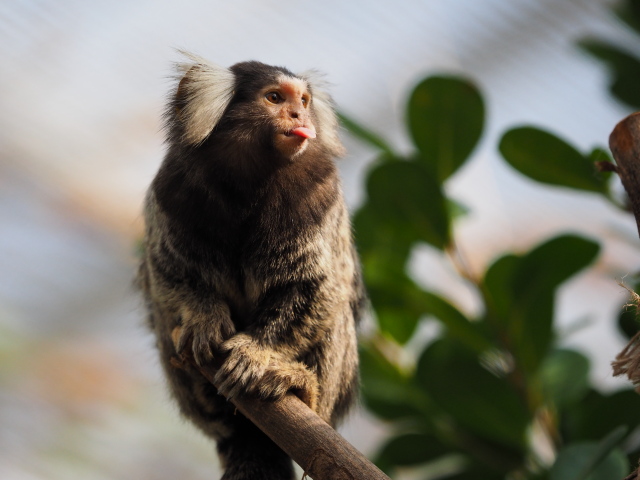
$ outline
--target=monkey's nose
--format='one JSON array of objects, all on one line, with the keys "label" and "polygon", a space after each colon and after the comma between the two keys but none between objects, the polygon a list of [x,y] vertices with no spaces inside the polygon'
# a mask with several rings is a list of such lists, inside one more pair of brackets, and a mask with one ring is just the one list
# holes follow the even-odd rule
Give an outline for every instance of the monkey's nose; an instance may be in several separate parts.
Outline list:
[{"label": "monkey's nose", "polygon": [[296,111],[291,111],[290,114],[291,118],[294,118],[295,119],[299,118],[299,113]]}]

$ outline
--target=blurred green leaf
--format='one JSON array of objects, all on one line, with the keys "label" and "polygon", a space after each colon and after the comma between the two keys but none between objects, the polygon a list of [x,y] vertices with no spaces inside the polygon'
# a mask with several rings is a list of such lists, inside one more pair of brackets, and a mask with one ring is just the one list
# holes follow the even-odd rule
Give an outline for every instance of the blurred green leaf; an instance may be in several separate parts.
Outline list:
[{"label": "blurred green leaf", "polygon": [[513,277],[513,290],[515,305],[511,321],[513,326],[512,331],[517,342],[524,361],[524,368],[533,373],[546,353],[553,337],[553,314],[554,294],[557,287],[594,261],[599,251],[599,245],[591,240],[572,235],[562,235],[554,238],[538,246],[522,258]]},{"label": "blurred green leaf", "polygon": [[411,338],[420,318],[425,315],[424,304],[422,297],[422,292],[413,281],[408,277],[404,271],[385,263],[381,265],[372,265],[372,260],[382,260],[382,258],[368,258],[364,265],[365,279],[370,300],[374,309],[379,328],[392,337],[400,344],[404,344]]},{"label": "blurred green leaf", "polygon": [[622,452],[616,448],[626,434],[626,429],[622,427],[615,430],[598,443],[594,442],[586,442],[569,445],[560,452],[550,472],[550,480],[605,480],[620,479],[624,477],[628,470],[628,461]]},{"label": "blurred green leaf", "polygon": [[617,324],[620,331],[630,340],[640,329],[640,321],[637,314],[636,309],[632,307],[623,307],[619,315]]},{"label": "blurred green leaf", "polygon": [[470,208],[463,204],[457,201],[447,197],[447,205],[449,216],[452,220],[455,219],[467,216],[470,212]]},{"label": "blurred green leaf", "polygon": [[448,302],[440,297],[432,293],[423,291],[421,295],[424,306],[425,312],[430,314],[437,318],[447,329],[448,334],[465,344],[468,347],[478,353],[494,347],[493,343],[484,335],[477,322],[472,322],[457,309]]},{"label": "blurred green leaf", "polygon": [[450,476],[446,476],[441,480],[505,480],[505,474],[486,469],[486,467],[479,466],[475,465],[471,465],[463,471]]},{"label": "blurred green leaf", "polygon": [[412,308],[408,308],[403,303],[404,295],[395,296],[378,294],[373,293],[372,302],[375,308],[375,313],[379,328],[384,332],[390,335],[394,340],[400,344],[404,344],[412,337],[421,316],[421,312],[417,312]]},{"label": "blurred green leaf", "polygon": [[343,126],[354,136],[366,143],[380,150],[390,157],[394,157],[395,154],[390,146],[379,136],[350,117],[342,113],[338,113],[338,117]]},{"label": "blurred green leaf", "polygon": [[563,412],[561,429],[565,438],[569,441],[592,440],[598,440],[606,435],[612,430],[620,426],[625,426],[632,430],[640,425],[640,397],[631,389],[626,389],[608,395],[592,390],[579,402]]},{"label": "blurred green leaf", "polygon": [[[630,340],[640,329],[640,320],[638,317],[638,308],[628,304],[634,303],[630,300],[623,306],[621,306],[617,324],[620,331]],[[640,292],[640,283],[636,282],[633,286],[633,290],[637,293]]]},{"label": "blurred green leaf", "polygon": [[602,61],[605,62],[612,72],[612,80],[609,88],[611,93],[619,100],[635,109],[640,108],[640,91],[637,87],[640,80],[640,60],[635,56],[622,50],[622,49],[609,43],[591,39],[587,39],[578,43],[583,50]]},{"label": "blurred green leaf", "polygon": [[407,433],[394,437],[386,443],[378,454],[375,460],[376,465],[388,474],[393,466],[408,466],[417,465],[431,461],[453,452],[451,448],[442,444],[437,438],[432,435],[424,433]]},{"label": "blurred green leaf", "polygon": [[539,182],[605,194],[607,190],[606,182],[598,173],[592,161],[584,156],[570,145],[564,141],[550,133],[534,127],[518,127],[505,132],[498,147],[502,155],[509,164],[521,173]]},{"label": "blurred green leaf", "polygon": [[484,102],[478,89],[469,81],[454,77],[437,77],[429,77],[419,84],[411,94],[408,106],[408,123],[411,136],[421,155],[420,160],[430,167],[436,174],[437,181],[441,183],[454,173],[465,162],[476,145],[482,133],[484,120]]},{"label": "blurred green leaf", "polygon": [[525,300],[538,296],[540,292],[544,292],[554,289],[594,261],[600,249],[599,244],[594,241],[576,235],[566,234],[548,240],[536,247],[523,257],[513,278],[518,285],[514,286],[516,297],[521,300]]},{"label": "blurred green leaf", "polygon": [[[610,153],[607,149],[600,147],[594,147],[588,155],[588,158],[593,162],[604,161],[609,162],[613,162],[613,159]],[[606,172],[609,173],[611,172]]]},{"label": "blurred green leaf", "polygon": [[594,164],[597,178],[601,179],[605,185],[606,191],[606,198],[610,200],[617,207],[619,207],[618,203],[612,198],[611,190],[612,188],[611,184],[613,179],[620,178],[616,175],[614,175],[613,171],[603,170],[600,168],[599,164],[607,164],[616,165],[609,151],[600,147],[595,147],[588,155],[588,159]]},{"label": "blurred green leaf", "polygon": [[509,346],[518,363],[525,373],[533,374],[546,354],[553,339],[554,294],[557,287],[573,275],[591,263],[599,252],[599,246],[595,242],[573,235],[563,235],[552,239],[538,246],[522,257],[511,255],[503,257],[493,264],[488,270],[483,283],[483,292],[490,311],[488,315],[489,324],[498,329],[497,336],[502,337],[506,334],[509,339]]},{"label": "blurred green leaf", "polygon": [[413,386],[409,378],[404,375],[371,345],[361,343],[360,350],[360,370],[362,382],[362,394],[368,408],[378,416],[388,420],[394,420],[406,418],[429,418],[425,412],[429,412],[430,402],[427,396]]},{"label": "blurred green leaf", "polygon": [[640,33],[640,1],[636,0],[626,0],[624,1],[620,1],[613,7],[614,11],[619,18],[637,32]]},{"label": "blurred green leaf", "polygon": [[410,234],[415,241],[423,241],[443,250],[450,240],[449,219],[443,194],[439,185],[429,171],[418,164],[410,162],[395,162],[379,165],[369,175],[367,185],[370,207],[375,213],[376,218],[390,229]]},{"label": "blurred green leaf", "polygon": [[511,447],[525,448],[525,432],[531,418],[524,401],[504,378],[496,377],[481,366],[476,355],[460,343],[448,338],[440,338],[426,348],[419,360],[416,373],[416,379],[432,399],[460,425],[479,435]]},{"label": "blurred green leaf", "polygon": [[363,262],[369,257],[378,259],[375,263],[386,268],[392,268],[403,270],[415,237],[407,230],[398,230],[394,225],[384,221],[369,203],[362,206],[355,214],[353,218],[353,227],[355,231],[355,239],[357,247]]},{"label": "blurred green leaf", "polygon": [[513,307],[514,298],[512,281],[516,270],[520,261],[520,257],[512,254],[508,254],[500,258],[491,265],[486,272],[482,287],[484,297],[487,308],[491,311],[490,322],[499,327],[503,328],[507,328],[511,311]]},{"label": "blurred green leaf", "polygon": [[552,401],[557,407],[563,407],[574,403],[580,400],[587,392],[589,388],[589,360],[583,355],[575,351],[562,349],[558,349],[551,352],[544,360],[541,366],[540,373],[540,379],[544,396]]}]

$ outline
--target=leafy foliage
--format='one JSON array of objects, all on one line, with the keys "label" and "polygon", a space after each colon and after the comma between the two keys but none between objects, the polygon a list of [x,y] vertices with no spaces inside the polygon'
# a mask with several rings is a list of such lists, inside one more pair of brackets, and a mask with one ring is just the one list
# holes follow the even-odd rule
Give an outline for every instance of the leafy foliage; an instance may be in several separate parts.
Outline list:
[{"label": "leafy foliage", "polygon": [[419,84],[411,94],[408,107],[408,122],[409,130],[419,153],[419,161],[430,167],[435,173],[437,180],[441,183],[454,173],[466,160],[481,136],[484,118],[484,105],[481,95],[473,84],[467,81],[450,77],[429,77]]},{"label": "leafy foliage", "polygon": [[[554,326],[556,291],[567,281],[590,266],[599,254],[599,245],[592,240],[571,234],[558,235],[523,253],[508,253],[494,261],[478,279],[460,263],[452,226],[468,211],[447,195],[444,183],[466,163],[481,137],[484,121],[484,103],[478,89],[469,81],[452,77],[431,77],[420,83],[408,98],[408,127],[416,148],[415,155],[401,156],[386,141],[355,121],[342,116],[343,122],[356,136],[382,154],[367,174],[367,200],[355,214],[354,225],[366,280],[379,331],[360,346],[364,400],[372,413],[393,424],[395,433],[380,450],[375,461],[390,474],[399,468],[450,463],[449,479],[565,479],[600,480],[622,477],[640,446],[626,440],[628,430],[640,424],[636,397],[630,390],[604,396],[590,386],[588,361],[580,352],[558,348]],[[609,197],[608,178],[598,176],[592,162],[608,155],[599,149],[584,156],[565,141],[537,128],[521,127],[504,134],[499,149],[510,164],[537,181]],[[415,245],[429,244],[437,254],[451,261],[462,279],[474,286],[485,307],[481,314],[471,319],[452,302],[417,285],[405,268]],[[437,321],[441,327],[439,336],[419,353],[414,365],[399,364],[396,355],[411,338],[421,321]],[[532,432],[537,430],[555,449],[556,462],[550,467],[539,454]]]},{"label": "leafy foliage", "polygon": [[511,166],[532,179],[548,184],[562,186],[585,191],[600,193],[607,196],[608,192],[608,185],[604,176],[599,174],[595,169],[591,158],[582,154],[570,145],[552,134],[534,127],[522,127],[512,129],[504,134],[500,142],[499,149],[505,159]]},{"label": "leafy foliage", "polygon": [[[583,50],[606,65],[610,70],[611,81],[609,89],[612,95],[625,104],[634,109],[640,109],[640,91],[637,87],[640,77],[640,58],[634,54],[610,42],[590,38],[582,40],[579,44]],[[640,33],[640,0],[624,0],[619,2],[617,7],[614,11],[618,17],[633,30],[636,35]]]}]

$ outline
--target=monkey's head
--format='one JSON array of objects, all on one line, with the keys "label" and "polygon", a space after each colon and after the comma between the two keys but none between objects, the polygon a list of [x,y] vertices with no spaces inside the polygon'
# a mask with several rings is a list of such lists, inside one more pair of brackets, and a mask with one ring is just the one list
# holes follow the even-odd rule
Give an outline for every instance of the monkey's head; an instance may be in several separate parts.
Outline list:
[{"label": "monkey's head", "polygon": [[323,91],[311,72],[296,76],[285,68],[266,65],[257,61],[242,62],[226,68],[212,64],[201,58],[185,53],[192,62],[178,65],[182,73],[176,92],[167,113],[170,139],[192,147],[204,146],[206,142],[218,142],[229,147],[257,151],[271,151],[286,159],[294,159],[310,148],[314,150],[322,149],[334,156],[342,155],[343,149],[337,134],[338,125],[331,98]]}]

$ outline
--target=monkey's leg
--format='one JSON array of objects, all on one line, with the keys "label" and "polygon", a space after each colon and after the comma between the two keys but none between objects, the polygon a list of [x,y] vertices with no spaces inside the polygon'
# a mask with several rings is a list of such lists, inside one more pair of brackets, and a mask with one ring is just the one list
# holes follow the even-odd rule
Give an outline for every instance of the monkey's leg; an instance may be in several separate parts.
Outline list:
[{"label": "monkey's leg", "polygon": [[218,440],[217,447],[221,460],[225,468],[225,473],[220,480],[291,480],[295,478],[292,461],[280,448],[261,431],[241,414],[237,413],[232,417],[233,427],[230,433],[223,438]]}]

